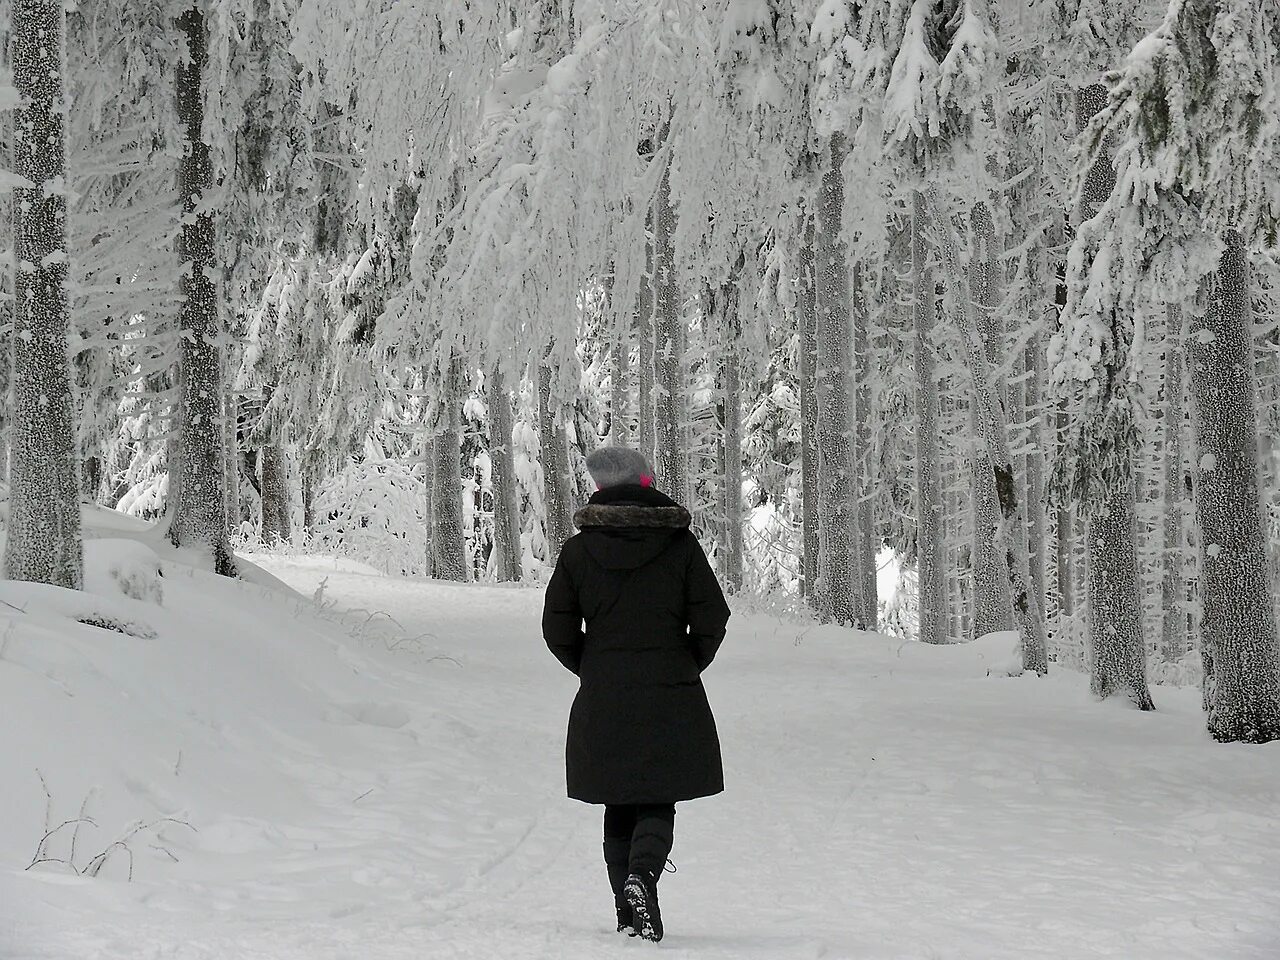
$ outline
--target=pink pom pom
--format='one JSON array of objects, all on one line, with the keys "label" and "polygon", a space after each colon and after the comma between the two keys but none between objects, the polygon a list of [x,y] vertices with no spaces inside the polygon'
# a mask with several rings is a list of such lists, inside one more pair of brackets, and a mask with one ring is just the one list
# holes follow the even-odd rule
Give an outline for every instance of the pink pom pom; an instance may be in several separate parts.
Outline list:
[{"label": "pink pom pom", "polygon": [[642,487],[650,487],[653,483],[653,477],[647,474],[640,474],[640,483]]}]

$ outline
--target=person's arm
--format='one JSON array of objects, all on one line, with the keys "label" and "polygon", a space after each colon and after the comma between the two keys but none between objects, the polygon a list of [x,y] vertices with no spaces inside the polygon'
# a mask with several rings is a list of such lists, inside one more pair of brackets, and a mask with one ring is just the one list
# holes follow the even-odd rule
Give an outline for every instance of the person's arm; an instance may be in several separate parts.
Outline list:
[{"label": "person's arm", "polygon": [[699,671],[705,670],[713,660],[723,640],[730,611],[715,575],[696,537],[691,532],[685,581],[685,598],[690,642]]},{"label": "person's arm", "polygon": [[542,622],[544,640],[551,651],[564,666],[577,676],[586,639],[581,625],[583,618],[579,605],[576,587],[568,570],[566,561],[570,551],[567,547],[562,552],[546,589]]}]

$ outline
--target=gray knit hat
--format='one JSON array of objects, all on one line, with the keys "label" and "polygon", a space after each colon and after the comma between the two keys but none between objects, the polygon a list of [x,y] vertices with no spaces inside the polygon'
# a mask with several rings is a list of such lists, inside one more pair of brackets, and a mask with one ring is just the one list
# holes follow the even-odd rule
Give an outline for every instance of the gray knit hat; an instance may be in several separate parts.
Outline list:
[{"label": "gray knit hat", "polygon": [[648,461],[640,452],[626,447],[613,446],[598,448],[587,457],[586,465],[597,487],[601,489],[627,484],[636,484],[650,487],[653,483],[654,473]]}]

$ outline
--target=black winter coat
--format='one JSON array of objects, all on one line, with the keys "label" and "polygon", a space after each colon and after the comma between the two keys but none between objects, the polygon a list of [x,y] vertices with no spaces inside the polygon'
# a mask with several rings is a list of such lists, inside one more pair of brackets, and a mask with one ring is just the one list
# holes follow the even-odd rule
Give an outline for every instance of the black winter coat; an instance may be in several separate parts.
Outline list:
[{"label": "black winter coat", "polygon": [[581,532],[566,542],[546,592],[542,632],[549,648],[581,681],[569,718],[566,755],[568,796],[584,802],[611,804],[668,803],[716,794],[723,790],[722,760],[715,723],[700,677],[722,642],[730,611],[702,548],[689,529],[689,513],[660,492],[635,484],[599,490],[574,519]]}]

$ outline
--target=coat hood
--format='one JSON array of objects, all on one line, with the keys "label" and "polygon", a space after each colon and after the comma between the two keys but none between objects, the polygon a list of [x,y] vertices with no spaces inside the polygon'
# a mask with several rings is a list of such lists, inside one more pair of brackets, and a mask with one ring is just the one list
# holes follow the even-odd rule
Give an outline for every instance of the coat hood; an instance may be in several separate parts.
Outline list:
[{"label": "coat hood", "polygon": [[582,531],[579,535],[587,551],[594,560],[606,569],[619,570],[637,569],[657,558],[670,544],[675,537],[688,529],[691,519],[688,511],[657,490],[636,484],[628,484],[599,490],[574,517],[574,523]]}]

